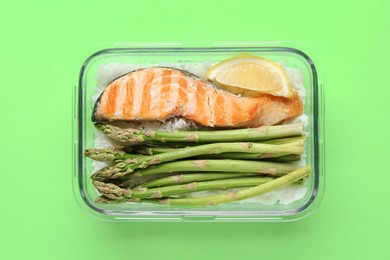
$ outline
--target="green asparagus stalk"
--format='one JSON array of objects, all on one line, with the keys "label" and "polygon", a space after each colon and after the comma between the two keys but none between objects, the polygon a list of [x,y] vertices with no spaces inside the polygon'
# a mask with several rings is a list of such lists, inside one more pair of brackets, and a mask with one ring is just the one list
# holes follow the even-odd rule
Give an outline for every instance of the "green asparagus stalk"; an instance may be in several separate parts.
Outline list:
[{"label": "green asparagus stalk", "polygon": [[[137,145],[130,146],[130,147],[135,149],[136,150],[139,148],[149,147],[154,148],[154,147],[163,148],[184,148],[189,146],[193,146],[201,144],[206,144],[211,143],[213,142],[155,142],[157,141],[153,142],[140,143]],[[284,144],[297,141],[305,141],[306,137],[304,133],[302,135],[298,136],[289,137],[266,140],[254,141],[252,141],[257,143],[276,144]]]},{"label": "green asparagus stalk", "polygon": [[[178,149],[187,147],[189,145],[195,145],[191,143],[188,143],[178,144],[177,147],[167,146],[167,143],[161,143],[159,144],[153,144],[155,145],[149,147],[147,146],[141,146],[141,148],[135,149],[137,153],[139,153],[147,155],[159,154],[161,153],[170,152]],[[282,138],[263,141],[260,141],[260,143],[269,144],[285,145],[296,146],[303,146],[306,138],[306,136],[297,136],[299,137]]]},{"label": "green asparagus stalk", "polygon": [[[101,149],[88,149],[85,151],[85,155],[90,158],[97,161],[114,161],[135,158],[142,156],[138,154],[130,154],[125,152],[123,146],[114,146]],[[146,155],[151,155],[158,154],[175,151],[186,147],[177,148],[162,146],[141,146],[141,148],[132,147],[134,151]],[[296,137],[276,139],[261,142],[261,143],[268,144],[286,145],[293,146],[303,146],[305,140],[305,136],[300,137]],[[212,158],[220,158],[243,159],[249,159],[268,158],[266,154],[250,155],[240,154],[238,157],[236,153],[225,153],[226,156],[223,155],[219,156],[212,156]],[[271,158],[282,156],[275,154],[270,154]],[[234,157],[230,157],[231,154]]]},{"label": "green asparagus stalk", "polygon": [[228,152],[260,153],[275,153],[298,154],[303,153],[303,147],[286,146],[269,144],[247,143],[212,143],[214,144],[209,144],[179,149],[176,151],[169,152],[151,156],[137,157],[138,158],[127,159],[113,166],[104,168],[101,170],[93,174],[92,177],[95,180],[102,180],[120,178],[131,173],[136,169],[145,168],[150,165],[163,163],[204,154],[218,154]]},{"label": "green asparagus stalk", "polygon": [[[152,188],[172,185],[203,181],[223,179],[237,178],[240,177],[259,176],[255,173],[223,173],[205,172],[202,173],[191,173],[175,175],[172,175],[168,177],[157,179],[153,181],[149,181],[140,186],[143,188]],[[155,176],[153,175],[146,175],[149,176]]]},{"label": "green asparagus stalk", "polygon": [[276,176],[283,175],[295,170],[300,167],[292,164],[271,162],[240,160],[217,160],[209,159],[207,160],[192,160],[176,161],[153,166],[148,168],[139,170],[130,175],[127,176],[123,179],[129,179],[162,173],[177,172],[212,172],[251,173],[264,174]]},{"label": "green asparagus stalk", "polygon": [[151,182],[156,181],[154,180],[164,179],[174,175],[177,175],[177,173],[161,173],[159,174],[149,175],[137,178],[130,179],[125,181],[120,181],[120,179],[116,179],[118,180],[113,182],[113,183],[121,187],[130,187],[130,188],[141,185]]},{"label": "green asparagus stalk", "polygon": [[275,178],[269,177],[249,177],[245,178],[225,179],[207,181],[197,182],[193,182],[186,184],[180,185],[168,186],[156,188],[147,188],[137,187],[132,189],[132,193],[131,198],[159,198],[188,193],[197,191],[216,190],[224,190],[234,188],[239,188],[256,186],[265,183],[274,179]]},{"label": "green asparagus stalk", "polygon": [[263,160],[268,161],[287,162],[300,160],[300,155],[296,155],[280,154],[259,154],[239,153],[222,153],[222,154],[199,156],[195,157],[198,159],[228,159],[249,160]]},{"label": "green asparagus stalk", "polygon": [[311,170],[310,166],[306,166],[296,170],[288,174],[265,183],[257,186],[230,193],[212,196],[207,196],[196,198],[167,198],[156,200],[140,200],[147,202],[157,202],[161,203],[165,205],[186,206],[214,206],[225,203],[239,201],[258,196],[271,191],[279,188],[293,183],[309,175]]},{"label": "green asparagus stalk", "polygon": [[[244,153],[224,153],[220,154],[211,154],[205,155],[195,156],[195,158],[200,159],[228,159],[251,160],[259,160],[279,162],[289,162],[296,161],[300,160],[300,155],[292,154],[277,154],[279,153],[271,154],[266,154],[262,153],[258,154]],[[120,162],[127,159],[139,159],[144,157],[145,155],[138,154],[118,153],[110,152],[112,153],[106,153],[106,149],[88,149],[85,151],[85,155],[90,158],[97,161],[109,161]]]},{"label": "green asparagus stalk", "polygon": [[[112,184],[108,183],[94,181],[94,185],[103,196],[97,197],[96,202],[100,203],[113,204],[124,202],[139,202],[160,203],[165,205],[184,206],[215,206],[220,204],[242,200],[258,196],[271,191],[296,182],[309,175],[311,170],[310,166],[306,166],[281,177],[275,179],[271,178],[266,182],[250,188],[219,195],[199,197],[197,198],[169,198],[155,199],[156,197],[165,196],[169,196],[193,192],[209,188],[213,189],[228,188],[237,188],[232,181],[236,181],[237,179],[220,180],[216,181],[202,182],[207,184],[200,188],[199,185],[201,182],[194,185],[193,183],[185,185],[168,186],[155,189],[133,190],[124,189]],[[231,186],[226,185],[227,180],[233,185]],[[254,177],[255,178],[239,178],[242,179],[259,179]],[[249,180],[245,180],[244,183],[250,185],[248,184]],[[146,195],[150,199],[143,199]]]},{"label": "green asparagus stalk", "polygon": [[306,136],[305,135],[293,137],[280,138],[268,140],[260,141],[262,143],[269,144],[282,145],[294,143],[299,142],[301,142],[303,145],[306,140]]},{"label": "green asparagus stalk", "polygon": [[143,154],[148,155],[172,151],[176,149],[185,148],[191,146],[196,146],[202,144],[208,144],[206,143],[189,143],[191,142],[184,143],[180,143],[168,142],[170,143],[164,142],[154,142],[152,143],[138,143],[140,144],[130,146],[134,151],[134,152]]},{"label": "green asparagus stalk", "polygon": [[[128,159],[140,159],[144,157],[144,155],[138,154],[130,154],[123,151],[123,147],[119,146],[115,146],[99,149],[96,148],[92,149],[87,149],[85,152],[85,156],[89,157],[94,160],[99,161],[122,161]],[[249,154],[252,150],[245,149],[245,151],[241,153],[232,153],[212,154],[211,156],[207,152],[205,158],[215,158],[234,159],[253,159],[270,158],[274,158],[284,156],[288,154],[282,153],[271,153]],[[147,147],[147,152],[153,154],[158,154],[172,152],[178,152],[184,148],[153,147]],[[281,146],[303,146],[304,142],[303,140],[300,140],[278,145]],[[219,146],[225,143],[219,143],[214,146]],[[200,156],[199,158],[203,158],[205,157]],[[257,143],[251,143],[255,145]]]},{"label": "green asparagus stalk", "polygon": [[267,158],[261,158],[262,161],[266,161],[275,162],[285,163],[297,161],[301,160],[301,156],[300,155],[296,155],[290,154],[291,155],[279,156],[281,157]]},{"label": "green asparagus stalk", "polygon": [[233,188],[238,188],[255,186],[275,179],[271,177],[250,177],[248,178],[225,179],[197,182],[193,182],[188,184],[168,186],[150,189],[141,187],[136,187],[130,190],[121,188],[113,184],[95,181],[94,184],[100,193],[107,198],[120,201],[132,198],[137,198],[141,199],[146,198],[159,198],[182,194],[198,191],[213,190],[223,190]]},{"label": "green asparagus stalk", "polygon": [[[230,152],[225,153],[217,154],[204,155],[196,156],[196,158],[201,159],[230,159],[253,160],[265,160],[281,162],[287,162],[300,160],[300,155],[296,154],[276,153],[248,153]],[[304,144],[304,140],[296,140],[298,141],[287,142],[289,143],[280,142],[279,146],[292,146],[303,147]],[[274,142],[279,139],[275,139]]]},{"label": "green asparagus stalk", "polygon": [[[142,146],[139,148],[135,149],[135,152],[139,154],[147,155],[151,155],[158,154],[153,151],[153,149],[152,151],[153,147]],[[170,149],[172,148],[167,148]],[[160,148],[159,146],[158,148]]]},{"label": "green asparagus stalk", "polygon": [[132,144],[136,143],[140,143],[148,141],[173,142],[220,142],[255,141],[266,140],[285,137],[296,136],[301,136],[303,133],[303,126],[301,123],[281,125],[271,126],[262,126],[257,128],[226,130],[202,131],[175,131],[171,132],[153,131],[144,131],[137,129],[123,129],[119,127],[108,124],[99,123],[94,125],[108,136],[113,139],[123,143],[128,143]]},{"label": "green asparagus stalk", "polygon": [[137,151],[138,153],[148,155],[153,155],[158,154],[175,151],[182,148],[163,147],[145,147],[141,149],[138,149]]},{"label": "green asparagus stalk", "polygon": [[[154,147],[145,147],[136,151],[136,152],[147,155],[159,154],[169,152],[175,151],[179,149],[185,148],[186,147],[179,148],[165,147],[161,146],[158,146]],[[261,143],[268,144],[286,145],[293,146],[302,146],[304,145],[304,141],[305,140],[300,137],[296,138],[283,138],[285,139],[289,139],[292,141],[283,140],[279,139],[275,139],[268,141],[261,142]]]}]

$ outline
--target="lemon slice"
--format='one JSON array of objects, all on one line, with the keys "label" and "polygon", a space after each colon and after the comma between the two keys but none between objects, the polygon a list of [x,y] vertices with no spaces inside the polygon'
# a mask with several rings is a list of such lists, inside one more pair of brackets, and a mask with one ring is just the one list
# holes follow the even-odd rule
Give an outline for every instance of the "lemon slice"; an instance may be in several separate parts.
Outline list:
[{"label": "lemon slice", "polygon": [[280,65],[272,61],[256,56],[239,56],[226,60],[215,65],[207,72],[207,79],[223,89],[224,89],[233,93],[248,96],[258,96],[262,94],[270,94],[290,98],[293,94],[286,74]]}]

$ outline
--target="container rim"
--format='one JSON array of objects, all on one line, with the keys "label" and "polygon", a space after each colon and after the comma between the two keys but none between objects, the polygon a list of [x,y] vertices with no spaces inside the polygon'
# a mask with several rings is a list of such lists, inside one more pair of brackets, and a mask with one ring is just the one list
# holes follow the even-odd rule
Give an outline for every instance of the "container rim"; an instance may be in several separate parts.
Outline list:
[{"label": "container rim", "polygon": [[[323,95],[318,76],[317,69],[312,59],[304,52],[293,47],[289,47],[268,45],[255,47],[236,47],[232,46],[212,47],[122,47],[107,48],[97,51],[90,55],[83,63],[78,76],[78,81],[75,86],[74,101],[73,136],[74,145],[73,149],[75,164],[73,178],[73,189],[76,200],[82,209],[101,219],[108,220],[140,221],[183,220],[185,217],[188,221],[190,217],[204,217],[209,220],[232,221],[291,221],[300,219],[311,214],[318,205],[322,197],[323,189],[321,183],[324,182],[323,163],[324,156],[323,143],[320,135],[323,134]],[[156,210],[142,211],[143,215],[137,214],[133,214],[140,211],[119,210],[114,212],[96,207],[89,201],[82,186],[85,176],[83,176],[83,143],[78,140],[84,133],[84,123],[82,119],[83,95],[83,83],[86,69],[91,61],[100,56],[105,54],[132,53],[168,53],[172,52],[189,53],[201,52],[215,53],[246,52],[257,51],[255,52],[262,52],[295,53],[306,61],[310,68],[313,81],[312,92],[313,90],[313,131],[314,153],[313,170],[315,174],[313,191],[310,197],[305,204],[298,208],[290,210],[266,210],[249,210],[242,211],[216,210],[200,211],[183,209],[183,211],[175,210],[169,212]]]}]

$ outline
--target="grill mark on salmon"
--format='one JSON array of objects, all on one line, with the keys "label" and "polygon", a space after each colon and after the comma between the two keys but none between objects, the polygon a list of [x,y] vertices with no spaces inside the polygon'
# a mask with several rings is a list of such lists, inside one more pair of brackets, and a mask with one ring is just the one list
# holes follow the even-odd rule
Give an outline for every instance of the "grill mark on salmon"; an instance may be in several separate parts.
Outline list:
[{"label": "grill mark on salmon", "polygon": [[190,73],[172,68],[160,67],[152,67],[133,71],[111,82],[96,102],[92,119],[96,122],[103,121],[124,120],[128,121],[135,120],[157,120],[162,121],[174,116],[183,117],[205,126],[227,127],[231,128],[244,127],[254,127],[264,125],[273,125],[285,120],[295,118],[303,113],[303,105],[299,95],[295,92],[293,97],[289,99],[266,94],[258,97],[241,97],[219,89],[209,82],[205,81]]},{"label": "grill mark on salmon", "polygon": [[225,95],[216,95],[215,101],[216,100],[214,108],[215,114],[215,124],[218,125],[224,124],[228,122],[228,120],[226,120],[225,102]]},{"label": "grill mark on salmon", "polygon": [[134,80],[134,74],[128,74],[128,79],[126,83],[126,94],[125,101],[124,101],[126,105],[125,104],[122,108],[123,117],[128,118],[132,117],[131,116],[131,109],[133,105],[133,98]]},{"label": "grill mark on salmon", "polygon": [[169,113],[171,110],[173,114],[177,114],[179,109],[177,102],[179,98],[178,84],[179,76],[178,71],[172,70],[171,81],[169,96],[167,101],[168,105],[165,107],[164,111],[168,113]]},{"label": "grill mark on salmon", "polygon": [[140,111],[142,104],[142,98],[144,87],[144,76],[147,72],[148,71],[140,70],[134,76],[135,80],[134,89],[134,99],[131,111],[132,115],[132,119],[133,118],[136,120],[140,119]]},{"label": "grill mark on salmon", "polygon": [[183,114],[184,117],[193,118],[194,121],[200,122],[204,122],[208,120],[210,114],[209,110],[205,109],[208,107],[208,99],[206,95],[206,92],[204,87],[200,82],[196,81],[194,84],[193,91],[193,96],[194,104],[189,106],[193,107],[189,109],[188,109],[187,113]]},{"label": "grill mark on salmon", "polygon": [[118,85],[114,85],[112,89],[107,95],[106,108],[106,113],[111,116],[113,115],[116,109],[116,103],[117,91]]},{"label": "grill mark on salmon", "polygon": [[164,70],[162,73],[163,77],[162,80],[161,93],[160,100],[158,100],[154,101],[159,103],[159,110],[161,114],[159,117],[157,113],[156,116],[159,119],[166,117],[168,115],[169,111],[165,112],[165,108],[168,107],[169,101],[169,97],[171,89],[171,82],[172,70]]},{"label": "grill mark on salmon", "polygon": [[143,118],[149,118],[150,113],[151,99],[151,95],[153,83],[154,75],[155,77],[155,72],[153,71],[149,72],[151,73],[146,73],[144,85],[143,89],[142,104],[140,110],[140,117]]},{"label": "grill mark on salmon", "polygon": [[178,99],[179,109],[178,113],[183,113],[184,107],[186,106],[188,99],[188,83],[186,78],[184,77],[179,77],[178,80],[178,86],[176,87],[178,92]]},{"label": "grill mark on salmon", "polygon": [[223,95],[224,103],[224,118],[227,124],[230,125],[232,124],[232,111],[231,98],[230,100],[227,96]]}]

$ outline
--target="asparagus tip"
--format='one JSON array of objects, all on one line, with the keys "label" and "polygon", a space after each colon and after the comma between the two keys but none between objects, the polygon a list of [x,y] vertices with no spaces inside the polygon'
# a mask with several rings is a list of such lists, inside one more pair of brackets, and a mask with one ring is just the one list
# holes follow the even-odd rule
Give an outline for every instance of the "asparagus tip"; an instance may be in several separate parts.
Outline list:
[{"label": "asparagus tip", "polygon": [[97,190],[104,196],[110,199],[115,200],[123,200],[123,199],[131,197],[131,191],[126,189],[121,188],[118,186],[114,184],[110,183],[106,183],[98,181],[94,181],[93,183]]},{"label": "asparagus tip", "polygon": [[116,159],[116,155],[122,155],[126,153],[122,150],[123,148],[123,146],[112,146],[102,149],[96,149],[98,148],[89,149],[85,150],[84,155],[85,153],[85,156],[90,158],[96,161],[113,161]]}]

